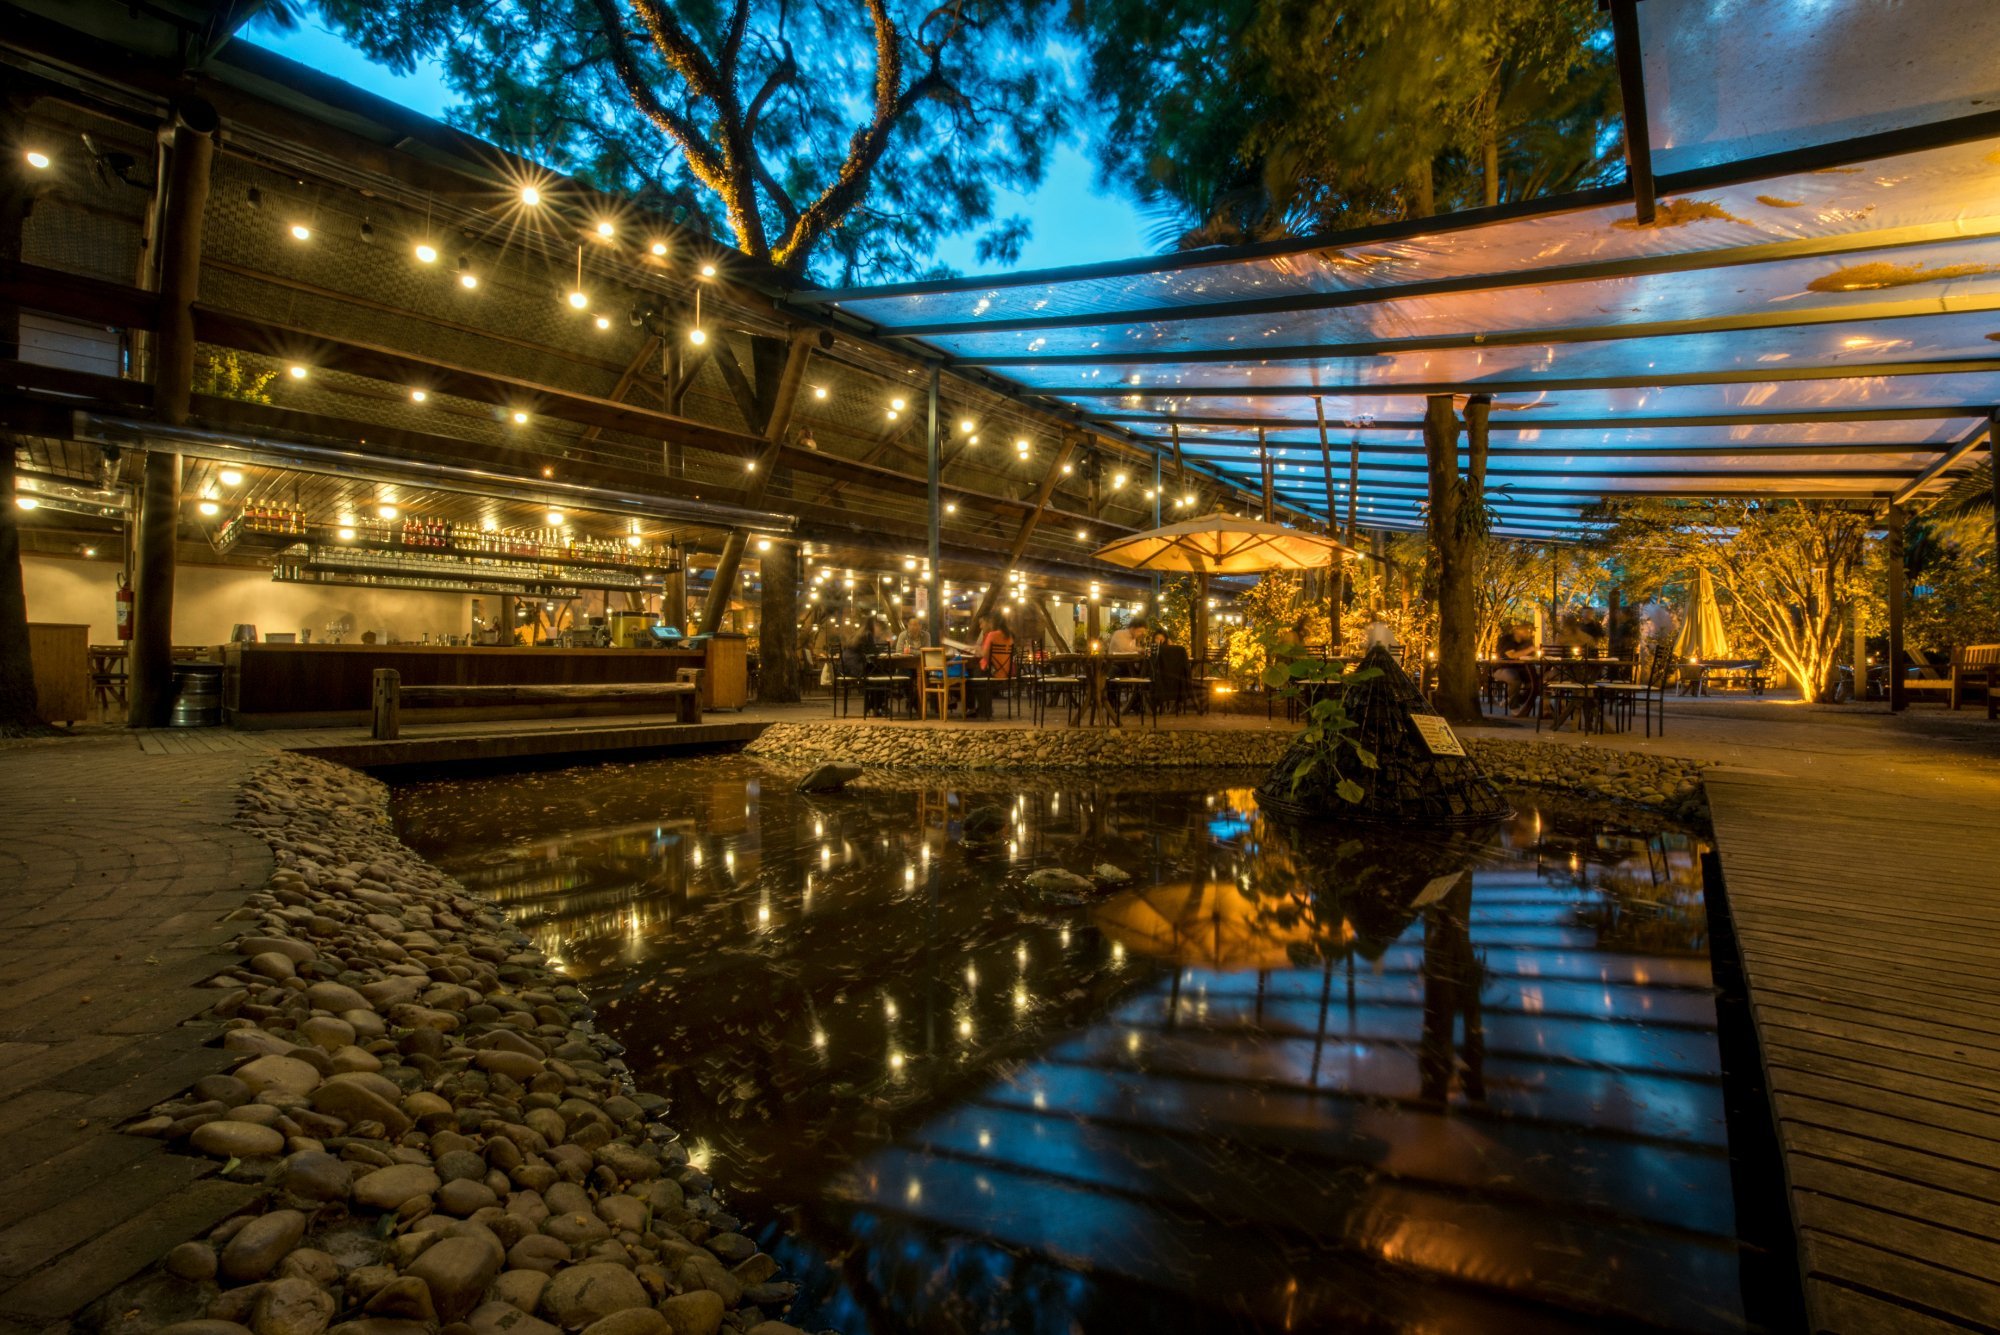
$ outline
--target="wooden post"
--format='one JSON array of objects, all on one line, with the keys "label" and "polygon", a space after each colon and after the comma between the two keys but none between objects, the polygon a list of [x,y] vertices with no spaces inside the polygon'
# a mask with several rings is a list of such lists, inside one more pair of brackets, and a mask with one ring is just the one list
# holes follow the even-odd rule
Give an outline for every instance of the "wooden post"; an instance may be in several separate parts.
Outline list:
[{"label": "wooden post", "polygon": [[[1987,437],[1993,525],[1992,579],[2000,585],[2000,412],[1995,412],[1990,419]],[[1987,680],[1989,694],[1996,689],[1996,678],[1990,671]]]},{"label": "wooden post", "polygon": [[1908,702],[1904,676],[1905,558],[1904,508],[1892,502],[1887,513],[1888,692],[1891,712],[1899,712],[1906,708]]},{"label": "wooden post", "polygon": [[1195,592],[1191,612],[1191,655],[1198,673],[1205,674],[1209,643],[1208,600],[1210,584],[1210,575],[1205,570],[1195,575]]},{"label": "wooden post", "polygon": [[799,561],[797,544],[787,540],[772,539],[769,550],[759,557],[762,598],[759,620],[760,652],[759,703],[793,703],[801,697],[801,668],[798,640]]},{"label": "wooden post", "polygon": [[400,672],[394,669],[378,668],[373,673],[371,736],[374,740],[395,740],[399,737],[400,714]]},{"label": "wooden post", "polygon": [[[195,344],[192,308],[199,295],[203,227],[218,121],[208,104],[191,100],[177,103],[160,245],[159,330],[153,344],[154,408],[161,422],[175,427],[186,424],[191,399]],[[172,633],[182,460],[176,454],[152,453],[147,456],[139,517],[133,636],[129,653],[128,722],[132,727],[159,727],[167,724],[173,703]]]},{"label": "wooden post", "polygon": [[[784,361],[775,368],[775,380],[766,380],[758,386],[763,401],[756,406],[763,416],[759,431],[767,444],[753,462],[753,470],[742,503],[753,508],[762,504],[777,470],[784,434],[789,430],[813,344],[811,338],[802,332],[795,334],[785,352]],[[724,543],[700,622],[701,633],[713,633],[721,628],[749,534],[744,529],[732,529]]]},{"label": "wooden post", "polygon": [[[1345,599],[1346,579],[1345,559],[1334,560],[1329,570],[1328,601],[1330,628],[1330,651],[1337,653],[1343,646],[1342,610]],[[1314,396],[1313,401],[1318,429],[1326,503],[1326,521],[1329,534],[1338,533],[1337,514],[1329,443],[1322,397]]]},{"label": "wooden post", "polygon": [[926,612],[925,643],[933,648],[942,645],[945,625],[941,601],[941,507],[942,427],[939,403],[940,366],[933,362],[929,369],[927,397],[928,421],[926,452],[927,474],[927,540],[928,576],[918,581],[924,587]]},{"label": "wooden post", "polygon": [[1258,445],[1261,468],[1262,492],[1262,520],[1267,523],[1274,522],[1274,477],[1272,461],[1268,448],[1266,427],[1258,426]]},{"label": "wooden post", "polygon": [[1867,661],[1867,632],[1863,604],[1857,596],[1851,603],[1853,624],[1852,663],[1852,701],[1859,704],[1866,699],[1868,682]]}]

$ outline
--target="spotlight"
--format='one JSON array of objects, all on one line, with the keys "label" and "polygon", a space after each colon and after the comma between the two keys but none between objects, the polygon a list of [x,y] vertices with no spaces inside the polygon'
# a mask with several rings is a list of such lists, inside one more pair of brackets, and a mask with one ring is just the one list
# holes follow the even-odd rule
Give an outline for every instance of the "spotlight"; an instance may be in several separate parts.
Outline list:
[{"label": "spotlight", "polygon": [[297,364],[293,364],[288,369],[289,376],[296,380],[302,380],[306,378],[308,374],[307,368],[303,365]]},{"label": "spotlight", "polygon": [[527,206],[538,206],[542,201],[542,195],[538,188],[532,185],[522,187],[520,194],[520,201]]},{"label": "spotlight", "polygon": [[438,259],[438,252],[434,246],[426,242],[417,244],[414,252],[417,259],[422,263],[428,264],[433,263]]},{"label": "spotlight", "polygon": [[567,299],[569,305],[576,309],[581,310],[587,307],[589,300],[588,296],[580,290],[574,290],[569,293]]},{"label": "spotlight", "polygon": [[219,474],[219,480],[223,486],[234,487],[241,485],[244,475],[236,469],[224,469]]},{"label": "spotlight", "polygon": [[310,229],[305,224],[293,224],[289,230],[292,237],[297,240],[303,242],[309,240],[312,234]]},{"label": "spotlight", "polygon": [[212,501],[202,501],[197,508],[202,516],[212,517],[218,514],[220,509],[219,505]]},{"label": "spotlight", "polygon": [[36,170],[46,170],[51,166],[52,160],[49,155],[38,150],[28,150],[25,155],[25,159],[29,166]]},{"label": "spotlight", "polygon": [[424,403],[427,399],[427,392],[422,389],[413,389],[410,393],[411,400],[416,403]]}]

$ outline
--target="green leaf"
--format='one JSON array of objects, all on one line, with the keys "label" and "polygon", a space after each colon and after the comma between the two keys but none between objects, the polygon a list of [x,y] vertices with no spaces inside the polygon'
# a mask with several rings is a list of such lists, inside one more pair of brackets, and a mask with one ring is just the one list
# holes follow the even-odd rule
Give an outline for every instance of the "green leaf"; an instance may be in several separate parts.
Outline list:
[{"label": "green leaf", "polygon": [[1267,689],[1275,689],[1289,684],[1290,676],[1288,668],[1283,664],[1273,664],[1265,668],[1261,675],[1261,682]]},{"label": "green leaf", "polygon": [[1360,785],[1349,779],[1343,777],[1337,786],[1337,794],[1341,799],[1350,803],[1358,803],[1363,800],[1365,793]]}]

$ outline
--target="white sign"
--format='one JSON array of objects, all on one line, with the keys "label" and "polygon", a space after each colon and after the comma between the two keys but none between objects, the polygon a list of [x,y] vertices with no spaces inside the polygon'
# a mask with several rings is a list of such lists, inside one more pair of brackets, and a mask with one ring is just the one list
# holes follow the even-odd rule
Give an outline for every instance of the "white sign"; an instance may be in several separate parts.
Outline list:
[{"label": "white sign", "polygon": [[1436,715],[1412,714],[1412,720],[1431,754],[1436,755],[1465,756],[1466,752],[1445,719]]}]

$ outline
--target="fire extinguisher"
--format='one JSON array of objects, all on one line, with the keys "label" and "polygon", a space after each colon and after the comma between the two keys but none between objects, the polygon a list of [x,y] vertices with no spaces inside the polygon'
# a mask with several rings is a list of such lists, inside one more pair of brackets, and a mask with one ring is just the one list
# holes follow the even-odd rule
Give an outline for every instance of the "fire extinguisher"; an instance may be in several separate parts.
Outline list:
[{"label": "fire extinguisher", "polygon": [[133,613],[135,596],[128,580],[121,575],[116,593],[116,620],[117,636],[120,641],[127,641],[133,639]]}]

